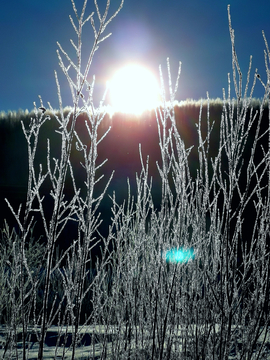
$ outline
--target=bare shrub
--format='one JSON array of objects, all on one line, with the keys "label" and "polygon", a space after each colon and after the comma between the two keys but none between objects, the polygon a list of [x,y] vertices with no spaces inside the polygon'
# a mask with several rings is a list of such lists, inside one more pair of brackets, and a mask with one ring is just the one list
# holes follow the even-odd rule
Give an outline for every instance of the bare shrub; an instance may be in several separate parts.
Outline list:
[{"label": "bare shrub", "polygon": [[[174,103],[179,81],[181,66],[174,87],[171,80],[169,59],[167,63],[169,98],[165,91],[164,77],[160,68],[161,86],[163,101],[155,110],[161,159],[157,166],[160,178],[161,203],[157,207],[154,202],[152,180],[149,174],[149,157],[145,158],[140,145],[141,172],[136,175],[136,194],[132,197],[129,180],[127,180],[128,196],[123,204],[117,204],[115,193],[112,197],[112,222],[105,238],[99,231],[101,221],[99,209],[112,177],[108,178],[97,194],[97,184],[103,177],[98,175],[106,161],[98,162],[98,147],[109,131],[98,132],[104,119],[103,100],[97,110],[93,103],[94,80],[90,84],[87,78],[94,54],[99,44],[109,36],[103,34],[107,26],[123,7],[123,0],[116,12],[109,17],[110,0],[101,16],[96,0],[95,5],[99,28],[95,26],[93,13],[85,19],[86,0],[79,16],[75,3],[71,0],[76,20],[70,19],[78,38],[77,45],[72,41],[77,57],[76,65],[59,43],[58,57],[61,69],[66,76],[74,102],[68,113],[64,113],[57,74],[55,74],[59,100],[60,114],[49,105],[50,114],[40,98],[40,108],[36,106],[28,126],[21,122],[28,149],[28,188],[26,204],[17,211],[7,202],[17,222],[20,234],[10,232],[7,224],[2,233],[3,242],[0,262],[1,316],[6,316],[7,334],[3,356],[27,359],[30,355],[31,336],[35,336],[39,344],[38,358],[43,359],[45,342],[51,325],[57,326],[54,356],[77,358],[79,349],[84,347],[87,333],[92,335],[86,350],[88,358],[113,359],[230,359],[261,359],[267,356],[267,334],[269,322],[269,254],[270,172],[269,166],[270,122],[262,126],[263,111],[268,105],[270,77],[268,66],[270,54],[264,33],[265,46],[266,82],[255,72],[249,92],[252,58],[244,87],[235,47],[234,33],[228,6],[229,26],[232,48],[232,70],[235,98],[231,96],[231,81],[229,76],[228,93],[223,92],[223,107],[220,125],[210,122],[209,98],[206,124],[202,123],[202,104],[197,126],[198,138],[197,149],[187,148],[178,130],[174,109]],[[51,152],[51,141],[47,139],[47,165],[37,165],[36,157],[42,126],[48,121],[54,119],[58,127],[56,133],[60,140],[59,157],[54,157]],[[85,70],[81,67],[82,28],[89,20],[94,31],[94,42]],[[70,223],[76,227],[76,234],[61,253],[57,250],[58,240]],[[45,244],[43,248],[31,241],[34,221],[42,222]],[[73,173],[76,160],[70,154],[75,148],[79,155],[85,178],[82,188]],[[258,111],[253,112],[252,97],[257,80],[263,85],[264,95]],[[219,146],[216,156],[210,157],[213,127],[219,125]],[[85,114],[84,130],[90,139],[85,140],[76,127],[78,116]],[[196,149],[198,161],[196,173],[191,172],[190,155]],[[100,246],[100,256],[94,261],[92,251]],[[66,182],[72,183],[72,194],[66,192]],[[48,211],[44,204],[48,197],[51,205]],[[18,344],[18,331],[21,335],[21,353]],[[252,231],[249,235],[245,230],[248,224]]]}]

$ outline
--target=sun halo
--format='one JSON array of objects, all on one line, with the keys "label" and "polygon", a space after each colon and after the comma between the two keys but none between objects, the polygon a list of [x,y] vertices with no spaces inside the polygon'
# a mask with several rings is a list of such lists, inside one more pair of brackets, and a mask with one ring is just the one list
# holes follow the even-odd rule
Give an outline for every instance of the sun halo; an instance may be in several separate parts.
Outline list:
[{"label": "sun halo", "polygon": [[150,110],[158,106],[159,100],[159,87],[156,79],[152,72],[145,67],[135,64],[130,64],[123,67],[116,72],[109,84],[109,89],[111,104],[114,112],[130,113],[132,114],[139,115],[145,111]]}]

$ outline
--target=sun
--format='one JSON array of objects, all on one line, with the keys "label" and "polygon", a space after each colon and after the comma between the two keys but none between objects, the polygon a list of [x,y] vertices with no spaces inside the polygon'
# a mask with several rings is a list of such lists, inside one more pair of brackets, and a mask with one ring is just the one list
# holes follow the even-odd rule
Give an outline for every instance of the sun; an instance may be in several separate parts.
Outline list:
[{"label": "sun", "polygon": [[149,109],[150,110],[156,107],[159,101],[159,88],[158,83],[154,75],[147,68],[137,64],[128,64],[117,71],[109,83],[109,88],[111,104],[114,112],[132,113],[138,115]]}]

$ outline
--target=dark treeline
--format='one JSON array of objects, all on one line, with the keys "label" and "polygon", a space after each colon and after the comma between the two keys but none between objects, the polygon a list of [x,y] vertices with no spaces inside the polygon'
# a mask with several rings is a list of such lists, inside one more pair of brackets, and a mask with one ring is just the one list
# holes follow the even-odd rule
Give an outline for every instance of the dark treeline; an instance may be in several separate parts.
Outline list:
[{"label": "dark treeline", "polygon": [[[149,166],[150,174],[153,178],[153,185],[152,192],[155,203],[158,209],[161,198],[160,178],[157,171],[156,161],[160,162],[160,153],[157,124],[155,111],[146,112],[140,116],[129,115],[117,113],[112,116],[106,115],[102,123],[100,137],[110,126],[111,128],[104,141],[100,143],[98,154],[98,163],[108,159],[108,161],[100,170],[104,175],[97,188],[97,193],[102,190],[112,171],[116,171],[108,190],[108,195],[112,195],[115,190],[117,202],[122,203],[127,196],[127,176],[130,181],[132,193],[135,194],[136,182],[135,174],[141,171],[139,152],[139,144],[141,144],[144,161],[149,154]],[[25,124],[26,128],[34,114],[29,111],[20,111],[0,114],[0,223],[1,228],[6,218],[10,226],[16,226],[16,222],[4,199],[8,198],[15,209],[26,201],[27,181],[28,171],[27,144],[22,130],[21,121]],[[192,177],[195,177],[198,166],[198,143],[197,126],[201,110],[201,120],[202,132],[206,137],[207,129],[207,114],[209,114],[210,125],[214,123],[210,143],[209,161],[216,156],[219,148],[220,127],[223,105],[221,99],[210,100],[208,109],[207,101],[200,102],[190,101],[183,103],[177,103],[174,108],[177,128],[187,148],[194,146],[189,157],[190,170]],[[41,164],[46,171],[47,139],[50,139],[51,149],[51,158],[60,156],[60,136],[56,131],[59,125],[50,111],[46,111],[52,118],[43,125],[40,136],[35,167]],[[74,174],[79,187],[84,191],[85,174],[80,164],[82,154],[76,148],[75,143],[71,157]],[[111,200],[107,195],[101,204],[101,212],[103,221],[101,233],[106,236],[111,216]],[[82,113],[77,120],[77,130],[85,144],[89,146],[89,138],[84,125],[86,117]],[[67,227],[60,241],[60,247],[65,246],[76,237],[76,229]],[[243,166],[247,166],[251,149],[248,144],[255,135],[256,124],[258,120],[258,115],[253,127],[250,131]],[[265,106],[261,126],[261,134],[269,127],[268,115],[268,108]],[[253,114],[259,109],[260,103],[257,99],[252,102]],[[73,191],[69,177],[66,186],[66,196]],[[266,148],[268,136],[264,136],[259,144]],[[252,217],[252,208],[248,208],[246,216],[248,225],[248,218]],[[42,235],[42,230],[36,225],[37,236]],[[246,228],[245,238],[252,229]],[[44,193],[51,191],[48,184],[48,188],[44,188]],[[46,210],[51,211],[49,199]],[[71,109],[66,107],[65,111],[66,115]],[[260,156],[258,149],[257,161],[259,162]],[[245,184],[245,179],[243,175],[243,187]],[[246,116],[250,116],[249,110]]]}]

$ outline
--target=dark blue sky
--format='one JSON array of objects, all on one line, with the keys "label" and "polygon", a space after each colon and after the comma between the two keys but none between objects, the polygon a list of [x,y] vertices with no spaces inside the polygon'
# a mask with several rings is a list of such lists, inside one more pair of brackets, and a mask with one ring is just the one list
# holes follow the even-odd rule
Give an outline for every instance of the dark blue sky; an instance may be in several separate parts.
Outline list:
[{"label": "dark blue sky", "polygon": [[[96,87],[95,98],[97,102],[105,87],[106,80],[110,78],[116,69],[130,61],[137,61],[149,67],[157,74],[160,63],[166,71],[166,57],[170,58],[173,78],[175,78],[179,59],[183,63],[177,100],[184,100],[190,98],[196,99],[205,98],[207,90],[211,98],[222,97],[222,88],[227,89],[227,73],[231,71],[231,48],[228,27],[227,2],[222,0],[125,0],[123,9],[108,27],[106,32],[112,32],[112,36],[100,45],[100,49],[96,53],[91,72],[96,75]],[[67,0],[9,0],[0,2],[0,47],[1,51],[0,62],[0,110],[33,109],[33,101],[38,102],[38,95],[41,95],[45,104],[50,101],[53,107],[58,108],[54,75],[54,70],[61,72],[56,54],[56,40],[71,54],[74,54],[68,39],[76,40],[68,15],[73,13],[71,2]],[[249,56],[253,54],[253,71],[257,68],[263,79],[266,79],[263,52],[265,45],[260,31],[264,30],[270,44],[270,2],[265,0],[250,1],[246,0],[236,0],[231,3],[232,24],[235,31],[238,56],[245,80],[249,61]],[[86,26],[83,40],[84,44],[83,60],[85,61],[92,42],[91,27]],[[64,105],[71,105],[68,88],[64,78],[60,77]],[[261,86],[257,84],[255,97],[261,97],[263,93]],[[87,14],[94,10],[93,1],[89,0]],[[76,0],[77,6],[80,10],[84,0]],[[112,8],[116,7],[120,0],[112,0]],[[101,8],[105,0],[100,0]]]}]

